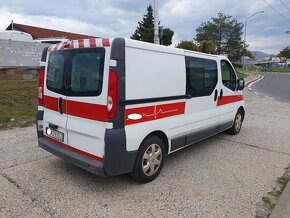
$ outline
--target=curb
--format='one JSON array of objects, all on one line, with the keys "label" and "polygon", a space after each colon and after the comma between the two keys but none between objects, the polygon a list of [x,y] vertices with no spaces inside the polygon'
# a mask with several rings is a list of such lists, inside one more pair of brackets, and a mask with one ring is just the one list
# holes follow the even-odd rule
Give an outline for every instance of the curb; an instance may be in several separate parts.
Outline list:
[{"label": "curb", "polygon": [[262,75],[257,75],[257,77],[253,79],[246,82],[245,86],[247,87],[256,81],[262,78]]},{"label": "curb", "polygon": [[282,194],[270,216],[270,218],[289,218],[290,216],[290,180],[289,180],[287,185],[284,190]]}]

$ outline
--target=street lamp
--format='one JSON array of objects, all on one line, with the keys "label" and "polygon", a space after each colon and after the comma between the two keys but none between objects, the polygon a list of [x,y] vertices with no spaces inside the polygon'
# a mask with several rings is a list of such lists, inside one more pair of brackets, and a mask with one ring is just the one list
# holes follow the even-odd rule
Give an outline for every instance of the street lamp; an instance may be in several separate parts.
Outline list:
[{"label": "street lamp", "polygon": [[[244,52],[246,49],[246,38],[247,28],[247,24],[248,20],[258,14],[264,13],[264,11],[259,11],[250,16],[246,18],[245,23],[244,39]],[[243,72],[244,70],[245,60],[245,56],[243,59]]]}]

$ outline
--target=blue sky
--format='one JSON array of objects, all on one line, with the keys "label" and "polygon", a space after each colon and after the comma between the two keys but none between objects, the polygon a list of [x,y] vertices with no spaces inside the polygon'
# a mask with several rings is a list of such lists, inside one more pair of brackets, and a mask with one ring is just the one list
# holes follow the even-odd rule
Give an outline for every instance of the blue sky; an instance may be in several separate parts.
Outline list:
[{"label": "blue sky", "polygon": [[[4,30],[10,23],[12,19],[17,23],[78,33],[106,37],[130,37],[137,26],[137,22],[141,20],[146,12],[146,8],[149,4],[153,4],[153,0],[84,0],[80,1],[58,0],[0,0],[0,30]],[[239,21],[244,23],[247,17],[259,11],[263,10],[264,14],[259,14],[249,20],[247,27],[247,44],[250,44],[249,50],[258,50],[268,53],[275,54],[290,44],[290,35],[285,34],[286,30],[290,30],[290,0],[228,0],[159,0],[161,25],[171,28],[175,33],[173,42],[175,44],[184,39],[190,40],[194,38],[196,28],[204,21],[209,20],[220,12],[231,16]],[[266,1],[284,16],[284,18],[266,4]],[[281,1],[287,6],[285,7],[281,2]]]}]

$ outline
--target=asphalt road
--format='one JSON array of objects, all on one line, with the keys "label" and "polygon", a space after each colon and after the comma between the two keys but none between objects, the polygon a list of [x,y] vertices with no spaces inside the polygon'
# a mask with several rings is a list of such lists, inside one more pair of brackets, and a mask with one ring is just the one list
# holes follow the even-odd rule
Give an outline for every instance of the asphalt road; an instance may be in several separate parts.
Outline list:
[{"label": "asphalt road", "polygon": [[252,88],[255,92],[261,93],[268,96],[280,101],[290,103],[290,73],[258,73],[264,77],[264,78],[253,85]]},{"label": "asphalt road", "polygon": [[165,160],[164,167],[158,178],[149,184],[141,185],[134,182],[126,175],[108,178],[103,178],[92,175],[38,148],[35,131],[35,127],[19,128],[0,132],[0,217],[119,217],[225,217],[246,218],[255,216],[258,204],[263,196],[272,190],[275,180],[284,173],[284,169],[290,162],[290,148],[289,144],[290,132],[290,108],[288,104],[269,99],[246,90],[245,95],[247,107],[245,120],[240,134],[236,136],[221,134],[168,156]]}]

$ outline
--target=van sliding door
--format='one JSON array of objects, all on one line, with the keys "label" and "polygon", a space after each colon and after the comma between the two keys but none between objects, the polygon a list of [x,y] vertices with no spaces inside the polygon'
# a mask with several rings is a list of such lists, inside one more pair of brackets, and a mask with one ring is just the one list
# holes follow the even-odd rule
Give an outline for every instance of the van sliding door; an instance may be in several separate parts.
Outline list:
[{"label": "van sliding door", "polygon": [[190,144],[201,140],[214,134],[218,132],[219,116],[219,110],[217,106],[217,92],[218,76],[217,63],[215,59],[212,60],[203,58],[195,57],[186,57],[186,93],[187,97],[185,114],[186,118],[186,127],[187,139],[186,144]]}]

